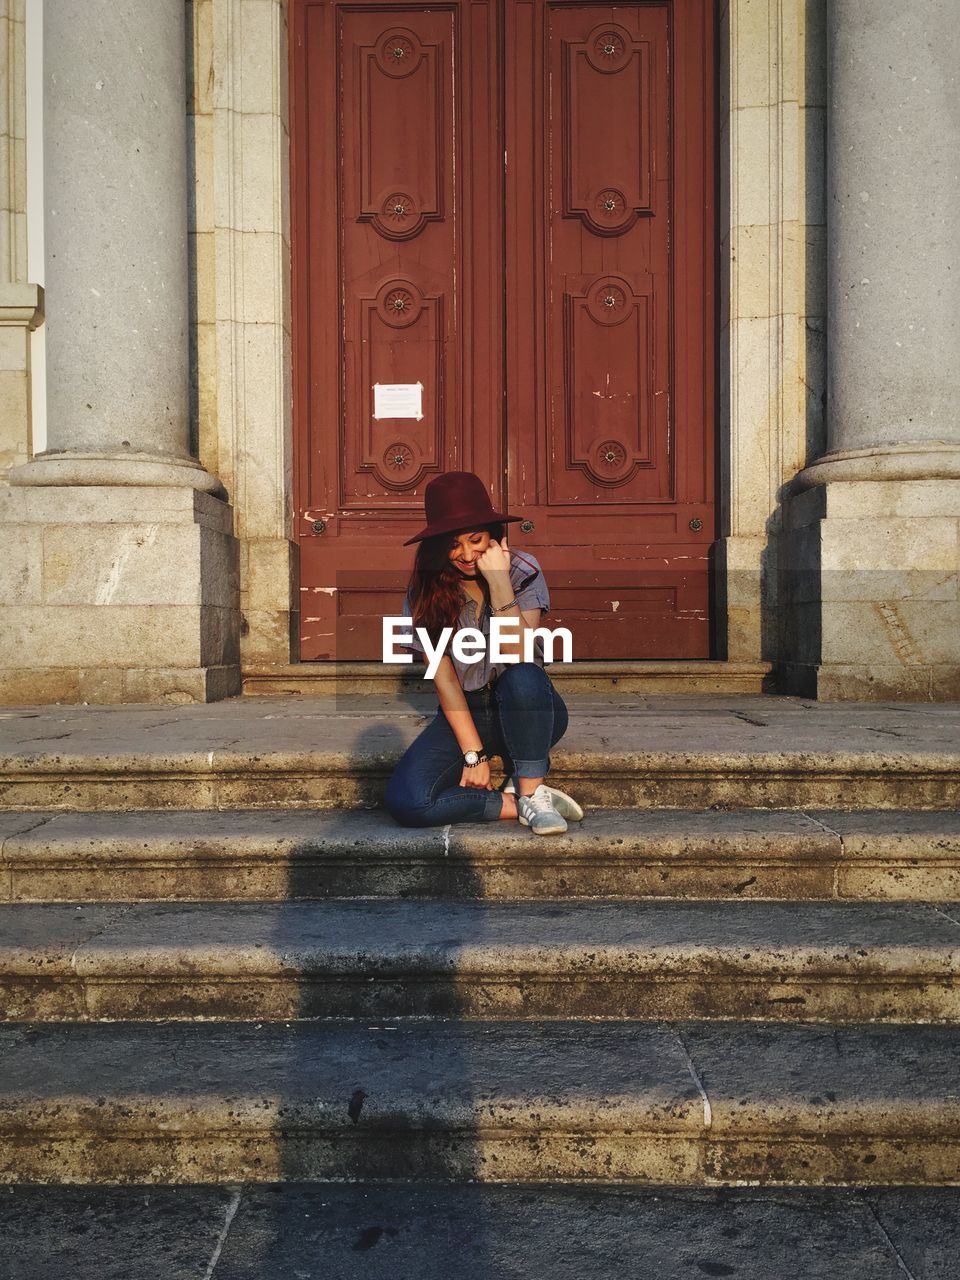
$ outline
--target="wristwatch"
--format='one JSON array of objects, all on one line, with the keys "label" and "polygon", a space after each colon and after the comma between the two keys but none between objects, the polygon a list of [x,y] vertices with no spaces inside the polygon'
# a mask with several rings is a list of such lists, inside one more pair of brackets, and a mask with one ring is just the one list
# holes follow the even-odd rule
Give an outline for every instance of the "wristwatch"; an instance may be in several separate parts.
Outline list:
[{"label": "wristwatch", "polygon": [[488,757],[484,750],[479,751],[471,750],[464,753],[463,756],[464,763],[466,767],[473,767],[480,763],[488,762]]}]

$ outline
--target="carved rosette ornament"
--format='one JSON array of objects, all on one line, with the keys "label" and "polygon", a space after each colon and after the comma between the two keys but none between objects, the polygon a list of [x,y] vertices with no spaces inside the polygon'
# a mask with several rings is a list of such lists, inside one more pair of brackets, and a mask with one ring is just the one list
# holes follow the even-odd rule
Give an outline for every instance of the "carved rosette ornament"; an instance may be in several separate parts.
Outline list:
[{"label": "carved rosette ornament", "polygon": [[610,74],[621,71],[627,63],[632,52],[633,39],[624,28],[614,25],[596,28],[587,39],[587,57],[592,67],[601,72]]},{"label": "carved rosette ornament", "polygon": [[378,48],[377,59],[380,68],[388,75],[394,78],[404,78],[416,71],[423,55],[423,49],[416,35],[411,31],[404,29],[397,29],[386,34],[381,40]]},{"label": "carved rosette ornament", "polygon": [[425,219],[412,196],[404,192],[390,192],[381,201],[377,212],[371,220],[379,233],[386,238],[393,240],[405,240],[413,238],[423,229]]},{"label": "carved rosette ornament", "polygon": [[591,289],[588,300],[588,308],[593,319],[604,325],[615,325],[624,321],[629,313],[627,290],[622,283],[614,279],[598,281]]},{"label": "carved rosette ornament", "polygon": [[395,280],[382,287],[377,296],[377,311],[383,321],[394,328],[407,328],[417,320],[422,310],[423,300],[415,285],[408,281]]},{"label": "carved rosette ornament", "polygon": [[380,484],[386,489],[400,493],[415,487],[422,478],[424,469],[423,458],[419,458],[412,444],[402,441],[395,441],[387,446],[376,460],[364,468],[373,472]]},{"label": "carved rosette ornament", "polygon": [[619,470],[624,464],[627,456],[625,448],[619,441],[611,440],[604,442],[597,446],[596,451],[597,461],[600,467],[613,471]]},{"label": "carved rosette ornament", "polygon": [[595,198],[593,221],[606,227],[607,231],[621,231],[636,220],[636,211],[628,207],[625,195],[621,190],[612,187],[601,190]]},{"label": "carved rosette ornament", "polygon": [[614,486],[622,484],[632,476],[635,470],[635,460],[624,443],[615,439],[607,439],[593,446],[590,450],[585,469],[595,482],[602,485]]},{"label": "carved rosette ornament", "polygon": [[387,471],[397,477],[402,473],[409,470],[413,461],[413,453],[411,447],[402,442],[397,442],[388,446],[383,455],[383,463]]}]

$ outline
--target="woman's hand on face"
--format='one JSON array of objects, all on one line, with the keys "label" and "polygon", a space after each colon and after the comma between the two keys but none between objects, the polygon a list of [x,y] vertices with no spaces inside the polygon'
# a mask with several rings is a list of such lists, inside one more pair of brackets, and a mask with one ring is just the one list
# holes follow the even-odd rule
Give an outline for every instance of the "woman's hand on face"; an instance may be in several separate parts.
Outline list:
[{"label": "woman's hand on face", "polygon": [[488,547],[478,558],[476,562],[479,570],[489,582],[494,574],[510,571],[510,556],[507,537],[505,537],[499,542],[492,538]]},{"label": "woman's hand on face", "polygon": [[464,766],[459,786],[477,789],[488,790],[493,790],[490,780],[490,765],[488,761],[483,761],[472,767]]}]

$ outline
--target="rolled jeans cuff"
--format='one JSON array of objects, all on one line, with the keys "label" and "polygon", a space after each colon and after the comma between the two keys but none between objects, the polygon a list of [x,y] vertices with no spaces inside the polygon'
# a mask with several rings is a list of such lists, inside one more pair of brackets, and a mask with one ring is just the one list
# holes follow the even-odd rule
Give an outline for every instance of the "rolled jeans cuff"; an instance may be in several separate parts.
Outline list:
[{"label": "rolled jeans cuff", "polygon": [[484,821],[495,821],[499,820],[504,803],[502,793],[497,789],[485,793],[485,804],[481,820]]},{"label": "rolled jeans cuff", "polygon": [[515,778],[532,778],[545,777],[549,769],[549,756],[544,758],[527,760],[514,758],[512,774]]}]

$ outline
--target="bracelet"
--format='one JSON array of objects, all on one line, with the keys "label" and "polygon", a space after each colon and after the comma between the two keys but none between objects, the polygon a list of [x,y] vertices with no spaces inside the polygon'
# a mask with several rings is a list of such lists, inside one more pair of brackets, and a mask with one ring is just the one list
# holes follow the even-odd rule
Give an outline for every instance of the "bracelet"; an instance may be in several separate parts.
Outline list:
[{"label": "bracelet", "polygon": [[518,604],[518,599],[516,596],[509,602],[502,606],[491,606],[492,612],[497,613],[505,612],[507,610]]}]

